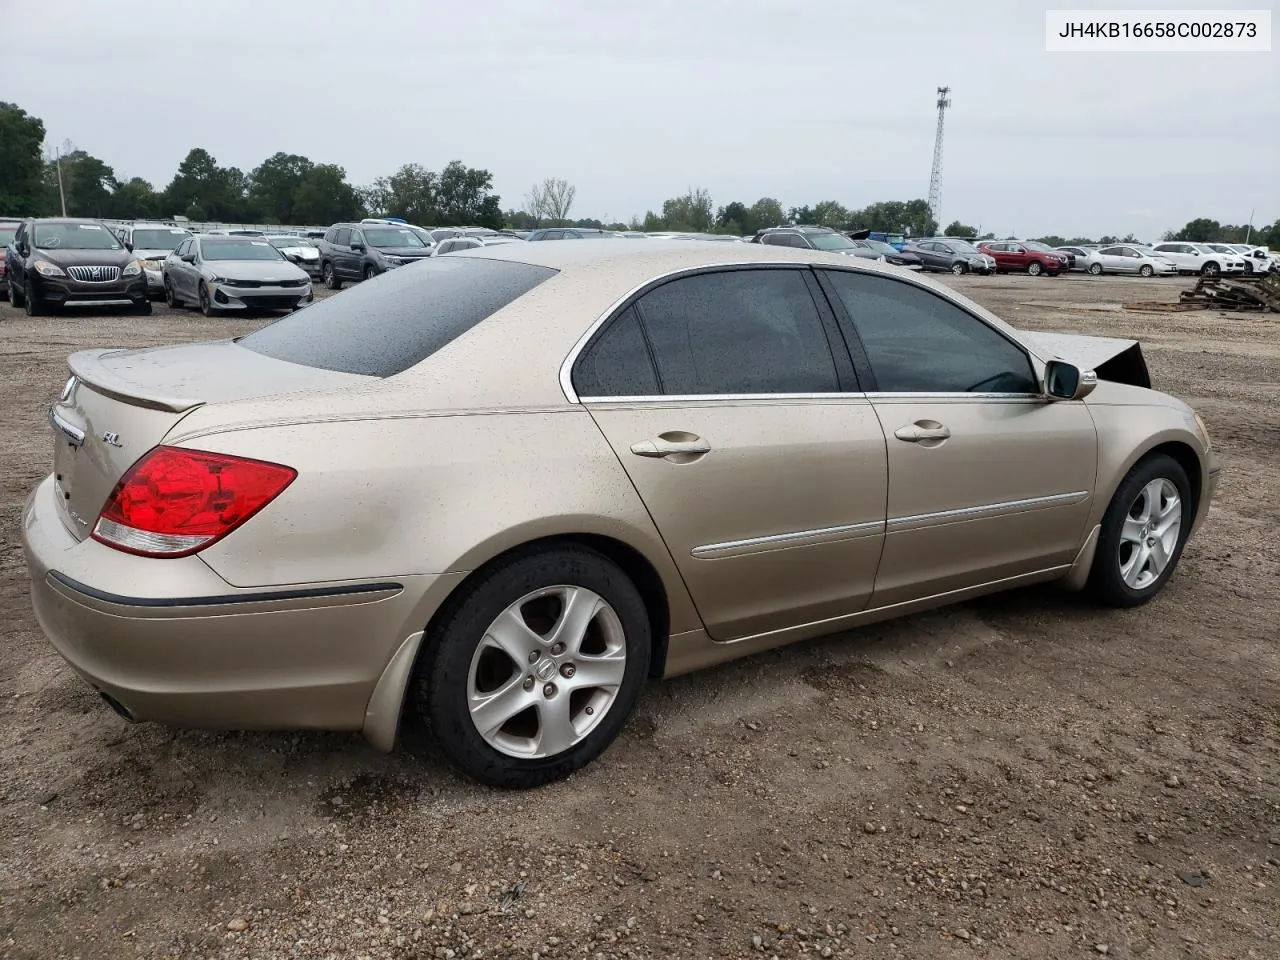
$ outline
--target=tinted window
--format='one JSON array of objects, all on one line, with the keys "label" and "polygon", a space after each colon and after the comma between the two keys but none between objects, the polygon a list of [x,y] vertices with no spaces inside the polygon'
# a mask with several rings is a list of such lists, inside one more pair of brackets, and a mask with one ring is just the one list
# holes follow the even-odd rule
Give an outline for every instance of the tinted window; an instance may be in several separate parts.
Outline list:
[{"label": "tinted window", "polygon": [[294,363],[349,373],[386,377],[405,371],[558,272],[549,268],[504,261],[445,257],[426,259],[411,269],[389,271],[377,283],[356,285],[341,296],[325,299],[241,339],[238,344],[261,354]]},{"label": "tinted window", "polygon": [[867,354],[880,392],[976,392],[1037,393],[1038,389],[1029,360],[1024,351],[972,315],[939,296],[916,285],[878,276],[832,271],[826,274],[853,320]]},{"label": "tinted window", "polygon": [[817,310],[800,270],[742,270],[691,276],[669,282],[640,298],[637,307],[652,348],[665,395],[745,394],[835,392],[839,390],[834,363]]},{"label": "tinted window", "polygon": [[1122,256],[1123,254],[1121,248],[1113,247],[1108,247],[1098,251],[1100,255],[1115,256]]},{"label": "tinted window", "polygon": [[777,234],[766,234],[761,237],[760,242],[766,245],[780,245],[784,246],[789,245],[787,235]]},{"label": "tinted window", "polygon": [[350,246],[351,232],[350,228],[341,228],[336,231],[333,243],[337,245],[344,246]]},{"label": "tinted window", "polygon": [[631,308],[612,321],[583,354],[575,366],[573,377],[575,390],[584,397],[629,396],[655,396],[661,392],[635,309]]},{"label": "tinted window", "polygon": [[332,243],[336,242],[336,238],[338,232],[337,228],[331,228],[325,232],[323,239],[327,242]]}]

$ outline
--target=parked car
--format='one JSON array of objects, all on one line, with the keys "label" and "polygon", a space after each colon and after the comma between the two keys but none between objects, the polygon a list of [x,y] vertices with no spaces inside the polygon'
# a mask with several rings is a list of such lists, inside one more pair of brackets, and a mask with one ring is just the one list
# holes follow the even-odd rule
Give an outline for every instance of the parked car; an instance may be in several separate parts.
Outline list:
[{"label": "parked car", "polygon": [[1089,269],[1089,273],[1096,276],[1105,273],[1133,273],[1145,277],[1170,275],[1178,272],[1177,265],[1163,254],[1153,249],[1146,249],[1133,245],[1117,245],[1103,248],[1094,253]]},{"label": "parked car", "polygon": [[852,242],[857,246],[865,248],[887,263],[915,270],[922,270],[922,260],[918,254],[907,248],[900,250],[886,242],[870,239],[853,239]]},{"label": "parked car", "polygon": [[171,307],[196,305],[207,318],[225,311],[246,311],[291,310],[312,299],[311,282],[306,272],[291,262],[265,238],[218,235],[197,235],[187,239],[166,259],[164,267],[164,286],[167,304]]},{"label": "parked car", "polygon": [[1099,248],[1093,248],[1082,246],[1061,246],[1054,249],[1058,252],[1068,254],[1069,258],[1068,269],[1089,273],[1096,260],[1095,254]]},{"label": "parked car", "polygon": [[570,239],[600,239],[618,237],[615,232],[591,228],[575,228],[545,228],[533,230],[525,237],[525,241],[536,241]]},{"label": "parked car", "polygon": [[942,237],[914,241],[906,248],[921,259],[923,269],[927,271],[946,271],[959,276],[971,272],[986,275],[994,274],[996,267],[996,262],[993,256],[984,253],[970,242],[955,238]]},{"label": "parked car", "polygon": [[366,280],[395,268],[430,256],[433,249],[414,231],[407,226],[383,224],[342,223],[331,226],[319,244],[321,271],[326,287],[332,290],[340,289],[345,282]]},{"label": "parked car", "polygon": [[162,223],[152,223],[139,221],[121,226],[116,234],[126,248],[142,261],[148,283],[149,294],[152,298],[163,296],[163,264],[168,255],[186,238],[192,235],[190,230]]},{"label": "parked car", "polygon": [[55,308],[67,306],[131,306],[135,313],[145,315],[151,312],[147,281],[142,264],[101,221],[75,218],[44,218],[22,220],[5,252],[5,276],[9,298],[15,307],[24,307],[28,316],[36,316]]},{"label": "parked car", "polygon": [[880,255],[872,256],[870,248],[856,244],[848,237],[831,228],[820,226],[802,226],[766,228],[757,232],[750,242],[764,245],[788,247],[799,249],[819,250],[872,260],[878,259]]},{"label": "parked car", "polygon": [[1212,242],[1199,245],[1203,248],[1207,248],[1223,258],[1222,265],[1223,272],[1228,273],[1238,272],[1243,273],[1247,272],[1248,263],[1246,258],[1226,244]]},{"label": "parked car", "polygon": [[1063,250],[1052,247],[1042,241],[1032,240],[1022,241],[1029,250],[1033,251],[1056,254],[1066,259],[1066,270],[1069,271],[1075,267],[1075,254]]},{"label": "parked car", "polygon": [[264,238],[284,255],[286,259],[303,269],[313,281],[321,277],[320,252],[317,244],[309,239],[295,235],[268,235]]},{"label": "parked car", "polygon": [[17,218],[0,218],[0,296],[8,300],[8,286],[6,278],[6,257],[5,252],[8,246],[13,240],[22,221]]},{"label": "parked car", "polygon": [[1215,276],[1224,273],[1244,273],[1244,260],[1234,253],[1224,254],[1213,249],[1209,245],[1184,242],[1162,242],[1154,245],[1151,249],[1159,256],[1172,262],[1179,273]]},{"label": "parked car", "polygon": [[259,229],[243,228],[216,228],[203,231],[203,235],[214,236],[234,236],[261,237],[265,236],[265,232]]},{"label": "parked car", "polygon": [[1017,331],[940,283],[852,257],[763,246],[674,242],[631,245],[623,258],[609,245],[511,244],[435,258],[316,304],[238,339],[127,351],[91,349],[70,356],[71,379],[52,409],[54,469],[29,496],[20,525],[37,619],[60,654],[120,713],[132,719],[205,727],[361,729],[379,749],[393,749],[402,716],[421,715],[457,768],[487,784],[527,788],[562,777],[598,756],[619,733],[650,676],[671,676],[807,638],[1020,586],[1053,580],[1112,606],[1134,607],[1159,595],[1209,511],[1220,468],[1203,423],[1185,403],[1153,389],[1137,342]]},{"label": "parked car", "polygon": [[[980,250],[994,258],[997,272],[1026,272],[1034,277],[1044,274],[1055,276],[1068,268],[1069,262],[1065,254],[1056,253],[1043,244],[1031,245],[1035,241],[1005,240],[1003,241],[982,241],[977,245]],[[1043,250],[1037,247],[1045,246]]]},{"label": "parked car", "polygon": [[457,251],[507,243],[518,242],[517,238],[497,234],[490,236],[465,236],[446,239],[437,244],[432,253],[434,257]]},{"label": "parked car", "polygon": [[1266,248],[1256,247],[1246,244],[1228,244],[1227,246],[1237,253],[1244,261],[1246,274],[1266,274],[1276,271],[1276,259]]}]

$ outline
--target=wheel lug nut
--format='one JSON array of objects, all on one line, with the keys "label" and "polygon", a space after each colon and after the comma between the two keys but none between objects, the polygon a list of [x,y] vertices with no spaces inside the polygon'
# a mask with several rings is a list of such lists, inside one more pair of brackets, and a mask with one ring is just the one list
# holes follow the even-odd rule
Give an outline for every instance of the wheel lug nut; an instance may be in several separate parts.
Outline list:
[{"label": "wheel lug nut", "polygon": [[558,656],[564,652],[565,648],[565,644],[561,642],[558,642],[552,645],[551,650],[552,655]]},{"label": "wheel lug nut", "polygon": [[538,650],[532,650],[528,656],[528,662],[532,664],[536,663],[540,658],[541,654]]},{"label": "wheel lug nut", "polygon": [[531,676],[527,676],[523,682],[523,688],[526,692],[532,690],[534,686],[534,678]]},{"label": "wheel lug nut", "polygon": [[544,697],[551,698],[556,694],[556,686],[552,683],[546,683],[543,688]]},{"label": "wheel lug nut", "polygon": [[584,711],[586,715],[594,715],[594,708],[590,706],[587,706]]},{"label": "wheel lug nut", "polygon": [[567,679],[572,678],[576,672],[576,668],[571,662],[561,665],[560,672],[563,677]]}]

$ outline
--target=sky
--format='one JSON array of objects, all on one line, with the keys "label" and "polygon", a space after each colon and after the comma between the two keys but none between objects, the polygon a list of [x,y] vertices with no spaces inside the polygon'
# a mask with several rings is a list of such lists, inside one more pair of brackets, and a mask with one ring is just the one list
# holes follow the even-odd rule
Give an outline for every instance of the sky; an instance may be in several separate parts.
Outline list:
[{"label": "sky", "polygon": [[428,0],[1,0],[0,96],[44,119],[50,147],[68,140],[113,165],[118,177],[142,176],[162,189],[192,146],[247,171],[278,150],[342,165],[357,186],[413,161],[437,170],[453,159],[491,171],[504,208],[518,208],[533,182],[562,177],[578,189],[571,216],[624,221],[694,187],[706,187],[717,205],[773,196],[786,208],[834,199],[850,207],[928,196],[940,84],[952,87],[946,130],[941,216],[1004,235],[1154,235],[1198,217],[1259,225],[1280,219],[1280,40],[1269,53],[1046,53],[1044,10],[1112,8],[1271,9],[1274,22],[1278,0],[1095,3],[1065,0],[473,0],[453,4]]}]

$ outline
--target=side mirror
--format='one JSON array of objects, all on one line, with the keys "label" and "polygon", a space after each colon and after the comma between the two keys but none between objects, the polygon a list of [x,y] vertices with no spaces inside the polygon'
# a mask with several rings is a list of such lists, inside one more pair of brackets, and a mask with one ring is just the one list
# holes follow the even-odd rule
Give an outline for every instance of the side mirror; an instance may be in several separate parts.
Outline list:
[{"label": "side mirror", "polygon": [[1051,360],[1046,363],[1044,383],[1046,394],[1053,400],[1080,400],[1089,395],[1097,385],[1097,374],[1091,370],[1082,370],[1073,364],[1059,360]]},{"label": "side mirror", "polygon": [[188,263],[195,263],[195,255],[192,253],[186,253],[181,256],[181,260]]},{"label": "side mirror", "polygon": [[359,241],[352,241],[350,245],[350,249],[354,251],[358,251],[362,252],[366,249],[364,244]]},{"label": "side mirror", "polygon": [[134,248],[133,244],[129,242],[124,242],[124,246],[127,251],[133,252]]}]

